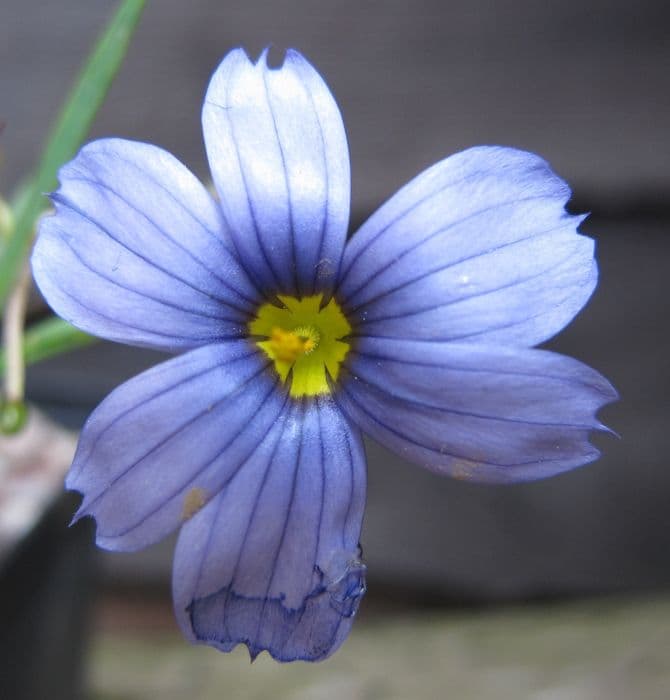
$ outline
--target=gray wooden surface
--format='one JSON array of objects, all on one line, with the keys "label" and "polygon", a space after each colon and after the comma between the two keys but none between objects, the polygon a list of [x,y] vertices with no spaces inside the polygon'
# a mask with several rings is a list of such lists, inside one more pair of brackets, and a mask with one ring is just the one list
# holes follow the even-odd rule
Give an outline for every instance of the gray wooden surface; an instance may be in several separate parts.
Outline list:
[{"label": "gray wooden surface", "polygon": [[[207,80],[220,58],[232,47],[242,45],[254,56],[266,45],[276,46],[275,58],[289,45],[303,51],[323,73],[341,106],[349,136],[353,169],[353,200],[356,210],[368,211],[419,170],[450,153],[481,142],[509,144],[540,152],[578,189],[615,206],[626,200],[667,192],[670,183],[668,125],[670,118],[668,6],[659,0],[556,0],[504,3],[497,0],[386,0],[378,2],[291,0],[270,3],[259,0],[162,0],[150,3],[126,62],[95,128],[94,135],[119,135],[153,141],[172,150],[202,175],[206,174],[199,123],[200,108]],[[3,141],[6,158],[0,184],[14,183],[37,156],[44,131],[62,99],[84,54],[115,4],[107,1],[2,0],[0,7],[0,118],[8,123]]]}]

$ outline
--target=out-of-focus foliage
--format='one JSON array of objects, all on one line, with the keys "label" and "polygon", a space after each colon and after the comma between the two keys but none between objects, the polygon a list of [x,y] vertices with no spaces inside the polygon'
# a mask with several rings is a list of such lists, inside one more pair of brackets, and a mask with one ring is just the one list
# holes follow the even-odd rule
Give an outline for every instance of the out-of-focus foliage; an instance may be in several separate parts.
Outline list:
[{"label": "out-of-focus foliage", "polygon": [[45,193],[55,189],[57,169],[74,155],[85,137],[96,114],[123,60],[128,46],[145,4],[145,0],[124,0],[105,31],[95,46],[70,94],[52,131],[35,174],[26,186],[22,188],[14,203],[14,225],[12,234],[0,250],[0,304],[4,301],[16,281],[23,262],[29,249],[37,217],[46,206]]}]

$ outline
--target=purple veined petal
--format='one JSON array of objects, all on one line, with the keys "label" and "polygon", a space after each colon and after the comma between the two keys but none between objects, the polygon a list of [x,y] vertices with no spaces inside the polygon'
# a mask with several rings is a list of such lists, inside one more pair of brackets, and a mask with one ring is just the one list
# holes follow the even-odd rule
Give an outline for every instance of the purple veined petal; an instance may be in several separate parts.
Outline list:
[{"label": "purple veined petal", "polygon": [[365,568],[360,559],[359,539],[365,500],[365,460],[361,437],[329,398],[319,397],[301,402],[291,401],[252,455],[223,491],[182,528],[175,553],[173,588],[176,615],[185,636],[191,641],[206,643],[228,652],[238,644],[246,644],[252,658],[264,650],[280,661],[304,660],[319,661],[334,652],[348,634],[365,588]]},{"label": "purple veined petal", "polygon": [[597,283],[597,268],[593,256],[594,241],[576,232],[583,217],[567,215],[564,207],[571,193],[567,185],[537,155],[504,147],[476,147],[447,158],[416,177],[385,204],[357,232],[346,247],[337,295],[358,335],[528,346],[536,345],[560,331],[586,303]]},{"label": "purple veined petal", "polygon": [[243,334],[247,319],[261,298],[236,259],[217,204],[187,168],[168,153],[152,145],[117,139],[107,139],[90,143],[59,172],[60,188],[52,196],[57,213],[42,220],[31,264],[37,284],[52,308],[62,317],[87,332],[116,341],[171,351],[187,349]]},{"label": "purple veined petal", "polygon": [[203,129],[208,158],[223,210],[242,263],[269,297],[281,293],[307,297],[321,291],[328,297],[337,277],[348,226],[350,194],[350,174],[348,150],[342,119],[334,99],[319,74],[298,52],[289,49],[282,68],[270,69],[266,62],[266,51],[254,65],[241,48],[227,55],[211,78],[203,108]]},{"label": "purple veined petal", "polygon": [[89,515],[95,518],[97,526],[96,539],[98,546],[113,550],[136,550],[158,541],[180,525],[215,496],[232,477],[275,423],[287,400],[287,393],[274,372],[268,368],[267,358],[246,341],[237,340],[196,349],[158,365],[120,386],[99,405],[85,425],[66,484],[69,489],[80,491],[84,497],[76,518]]},{"label": "purple veined petal", "polygon": [[492,347],[425,341],[363,338],[358,340],[346,359],[338,383],[337,402],[345,413],[366,433],[407,459],[442,474],[479,482],[514,482],[543,478],[591,462],[599,456],[599,451],[589,443],[590,432],[608,430],[594,417],[598,409],[616,399],[616,392],[607,380],[594,370],[571,358],[542,350]]}]

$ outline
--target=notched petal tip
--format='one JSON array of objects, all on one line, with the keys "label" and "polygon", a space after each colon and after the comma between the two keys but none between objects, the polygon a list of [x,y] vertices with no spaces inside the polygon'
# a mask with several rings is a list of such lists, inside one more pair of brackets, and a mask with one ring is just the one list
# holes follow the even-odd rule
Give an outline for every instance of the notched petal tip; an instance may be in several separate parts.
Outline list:
[{"label": "notched petal tip", "polygon": [[[74,525],[82,519],[86,517],[90,517],[94,519],[92,515],[89,513],[82,500],[78,508],[72,517],[69,523],[68,527],[72,527]],[[83,495],[78,490],[79,495]]]},{"label": "notched petal tip", "polygon": [[[90,519],[94,525],[95,531],[94,537],[95,543],[99,548],[111,551],[134,551],[130,548],[122,546],[121,542],[119,538],[105,536],[101,531],[98,520],[95,513],[90,509],[91,499],[87,497],[82,488],[75,485],[75,480],[70,480],[68,476],[66,480],[66,486],[67,490],[80,495],[82,499],[76,511],[70,521],[68,527],[72,527],[77,524],[80,520],[86,519]],[[141,547],[134,547],[135,551]]]},{"label": "notched petal tip", "polygon": [[[342,643],[366,589],[365,577],[366,567],[356,555],[349,559],[333,579],[316,567],[318,583],[297,609],[287,607],[283,596],[265,598],[244,596],[227,587],[205,597],[193,599],[187,609],[195,641],[211,645],[227,653],[240,643],[246,645],[252,662],[265,650],[275,659],[284,662],[299,660],[308,661],[320,661],[331,655]],[[261,617],[272,621],[272,625],[261,625]],[[249,630],[256,628],[256,634],[250,637]]]},{"label": "notched petal tip", "polygon": [[270,59],[270,55],[275,46],[271,43],[264,47],[255,59],[251,57],[245,48],[241,46],[231,50],[224,56],[219,65],[220,67],[227,63],[245,62],[251,67],[263,70],[275,71],[283,68],[290,49],[285,52],[276,63],[271,63]]},{"label": "notched petal tip", "polygon": [[[263,70],[268,71],[280,71],[283,69],[286,57],[285,52],[273,52],[274,46],[269,43],[262,51],[254,65],[259,67]],[[277,59],[271,62],[271,51]]]},{"label": "notched petal tip", "polygon": [[[575,223],[575,227],[578,231],[578,227],[591,216],[591,212],[585,212],[574,214],[566,210],[566,215],[572,218]],[[581,233],[580,231],[577,232]]]},{"label": "notched petal tip", "polygon": [[89,505],[83,492],[75,487],[67,486],[68,490],[76,493],[83,497],[79,506],[69,522],[68,527],[72,527],[80,521],[84,519],[90,519],[95,529],[95,533],[94,537],[96,545],[101,548],[112,551],[121,551],[124,549],[118,546],[118,540],[115,547],[114,538],[106,538],[100,531],[95,514],[89,510]]},{"label": "notched petal tip", "polygon": [[[307,60],[297,49],[290,47],[284,50],[278,49],[270,42],[261,52],[257,60],[251,63],[256,66],[261,66],[269,71],[280,71],[285,68],[289,68],[295,65],[305,66],[314,71],[311,65]],[[276,57],[276,60],[271,60],[273,53]]]},{"label": "notched petal tip", "polygon": [[[602,409],[620,400],[620,394],[610,381],[599,372],[589,368],[589,382],[591,387],[596,391],[599,396],[595,401],[592,416],[592,424],[589,426],[592,431],[606,434],[621,440],[621,436],[618,432],[606,425],[598,419],[598,415]],[[601,455],[599,450],[596,458]]]},{"label": "notched petal tip", "polygon": [[592,413],[593,422],[591,428],[592,430],[608,434],[618,438],[621,436],[614,430],[600,421],[598,415],[602,409],[620,400],[620,396],[618,392],[610,382],[602,375],[594,371],[594,373],[600,381],[598,386],[593,388],[600,394],[594,400],[594,407]]},{"label": "notched petal tip", "polygon": [[268,61],[268,57],[273,45],[269,44],[262,50],[259,56],[254,65],[258,66],[260,65],[264,68],[270,69]]},{"label": "notched petal tip", "polygon": [[621,439],[621,435],[616,431],[608,426],[598,421],[594,429],[598,432],[604,433],[618,439]]}]

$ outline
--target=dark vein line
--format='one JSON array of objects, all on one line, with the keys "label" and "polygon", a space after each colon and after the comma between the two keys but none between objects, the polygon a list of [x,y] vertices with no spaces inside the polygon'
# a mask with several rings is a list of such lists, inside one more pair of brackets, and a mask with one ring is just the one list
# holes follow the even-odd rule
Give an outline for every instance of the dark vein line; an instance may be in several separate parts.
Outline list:
[{"label": "dark vein line", "polygon": [[[374,353],[351,348],[349,353],[343,364],[351,374],[355,375],[358,371],[351,361],[351,355],[357,355],[361,357],[367,357],[373,360],[382,360],[393,364],[408,365],[466,373],[502,375],[524,377],[542,380],[548,379],[571,385],[584,386],[595,390],[603,395],[607,395],[600,386],[581,379],[575,379],[559,375],[514,371],[503,369],[491,369],[480,367],[475,368],[450,365],[439,362],[423,362],[412,359],[406,359],[398,360],[387,355]],[[443,341],[422,341],[429,343]],[[546,352],[539,349],[538,352]]]},{"label": "dark vein line", "polygon": [[[347,452],[349,461],[350,481],[350,490],[342,535],[342,545],[346,552],[348,548],[347,538],[351,513],[356,494],[355,483],[356,465],[351,443],[352,436],[350,425],[343,425],[342,430],[347,447]],[[338,405],[337,410],[344,419],[344,415]],[[356,545],[360,535],[360,527],[359,532],[355,543]]]},{"label": "dark vein line", "polygon": [[[565,308],[567,304],[575,298],[575,294],[568,294],[564,298],[539,312],[519,320],[510,322],[496,326],[490,326],[484,329],[459,335],[451,335],[444,337],[440,337],[430,338],[429,340],[435,342],[459,342],[471,338],[489,334],[509,329],[527,324],[548,314]],[[386,336],[367,331],[363,334],[353,333],[347,337],[352,339],[359,337],[386,339],[398,339],[394,336]],[[564,322],[560,327],[548,335],[545,330],[539,340],[532,341],[534,345],[550,337],[560,330],[565,324]],[[588,279],[581,282],[578,286],[580,288],[586,287],[591,280]],[[572,289],[575,285],[572,284],[568,285],[563,285],[563,288],[568,286]]]},{"label": "dark vein line", "polygon": [[[476,253],[447,263],[431,269],[418,275],[395,286],[381,292],[369,299],[358,303],[348,308],[349,313],[353,313],[362,306],[369,306],[384,297],[394,293],[429,276],[443,272],[446,270],[478,258],[490,255],[506,248],[549,235],[566,227],[565,223],[544,231],[532,234],[516,240],[506,242]],[[393,266],[397,260],[394,259],[392,263],[389,267]],[[375,275],[376,280],[382,273],[379,273]]]},{"label": "dark vein line", "polygon": [[[290,405],[287,413],[283,412],[287,402],[285,402],[280,413],[281,421],[281,426],[278,427],[277,436],[274,446],[265,466],[264,473],[257,490],[252,509],[247,520],[245,531],[236,559],[226,592],[226,597],[222,606],[225,621],[225,610],[230,594],[234,587],[237,577],[242,556],[245,550],[246,544],[252,525],[254,522],[262,494],[266,487],[268,477],[280,446],[285,426],[288,419],[287,415],[294,406]],[[259,446],[265,441],[272,429],[277,423],[270,426]],[[248,461],[253,456],[253,452],[247,460]]]},{"label": "dark vein line", "polygon": [[[344,281],[353,265],[376,240],[399,221],[409,215],[417,208],[432,198],[437,196],[452,188],[474,179],[485,177],[495,171],[496,167],[483,170],[478,170],[464,177],[446,184],[439,179],[436,188],[413,202],[405,209],[395,216],[368,239],[356,253],[356,257],[352,259],[341,273],[339,280]],[[399,195],[403,188],[392,195],[360,228],[359,231],[366,227],[370,221],[392,202],[395,197]],[[404,187],[408,186],[429,171],[425,170]],[[356,240],[357,232],[352,239],[352,242]]]},{"label": "dark vein line", "polygon": [[508,463],[498,463],[486,460],[478,459],[454,452],[450,449],[449,451],[432,447],[419,442],[400,432],[383,421],[371,413],[347,391],[346,385],[342,385],[341,390],[347,395],[349,399],[360,412],[384,430],[403,442],[409,443],[424,450],[438,455],[441,457],[448,457],[497,468],[514,468],[549,462],[562,462],[566,458],[542,458],[531,460],[526,462]]},{"label": "dark vein line", "polygon": [[[139,171],[146,179],[162,191],[171,199],[199,225],[204,230],[208,233],[215,243],[223,247],[228,255],[234,255],[236,251],[230,249],[227,244],[227,240],[213,230],[189,207],[149,171],[141,167],[140,164],[116,152],[113,153],[114,158],[123,162]],[[173,159],[188,173],[192,181],[197,184],[202,193],[203,193],[216,212],[218,216],[222,216],[217,204],[213,199],[207,190],[188,168],[166,151],[165,152]],[[105,149],[93,149],[89,145],[89,150],[95,153],[98,153],[105,157],[111,154],[105,153]],[[254,304],[258,301],[243,297],[250,303]]]},{"label": "dark vein line", "polygon": [[251,644],[255,649],[257,646],[257,642],[260,631],[263,624],[263,618],[266,609],[268,597],[276,574],[277,564],[282,551],[293,507],[302,450],[302,446],[304,422],[304,405],[301,400],[299,407],[302,414],[301,419],[297,421],[300,429],[300,435],[297,441],[296,455],[291,488],[291,492],[286,512],[279,542],[273,558],[271,572],[265,592],[263,603],[259,617],[257,627]]},{"label": "dark vein line", "polygon": [[420,308],[383,316],[366,317],[358,321],[359,326],[371,323],[382,322],[399,318],[405,318],[437,310],[491,295],[520,286],[546,276],[555,271],[573,258],[581,255],[581,250],[571,250],[567,256],[556,262],[552,262],[548,267],[523,278],[516,279],[491,289],[477,292]]},{"label": "dark vein line", "polygon": [[[245,192],[251,220],[253,227],[258,248],[265,263],[267,269],[272,277],[275,288],[279,288],[279,281],[264,245],[255,211],[254,204],[250,195],[249,185],[243,165],[237,137],[235,131],[234,122],[232,118],[231,109],[223,109],[221,105],[215,105],[215,103],[210,103],[221,109],[229,125],[232,144],[233,145],[242,182]],[[228,105],[228,98],[230,89],[233,82],[233,76],[232,74],[226,84],[224,95],[224,102]],[[239,250],[236,244],[239,260],[244,262],[244,256],[240,255]],[[255,277],[255,273],[245,266],[251,276]],[[262,289],[267,285],[259,285]]]},{"label": "dark vein line", "polygon": [[346,299],[350,299],[368,284],[373,277],[377,277],[399,262],[402,259],[415,251],[423,245],[438,236],[443,235],[467,222],[477,218],[482,215],[499,209],[533,201],[548,199],[554,199],[549,195],[543,194],[500,202],[480,209],[447,225],[432,232],[422,239],[411,242],[410,246],[404,250],[395,254],[386,264],[374,270],[351,292],[347,294]]},{"label": "dark vein line", "polygon": [[[197,481],[201,475],[220,459],[236,440],[242,437],[249,429],[253,427],[257,417],[275,391],[279,379],[275,379],[269,390],[258,404],[253,409],[248,419],[243,425],[239,432],[235,433],[214,456],[203,465],[199,466],[195,472],[189,475],[186,481],[172,490],[173,491],[149,512],[143,515],[132,525],[112,535],[105,535],[109,538],[119,538],[138,528],[150,518],[170,504],[174,499],[182,494],[186,489]],[[230,481],[254,452],[258,445],[254,445],[250,454],[243,458],[219,489],[219,492]],[[219,406],[231,395],[228,395],[214,405]],[[281,413],[281,406],[277,413]]]},{"label": "dark vein line", "polygon": [[[478,413],[456,409],[447,405],[433,404],[418,397],[412,398],[405,395],[393,395],[373,381],[359,375],[354,378],[363,383],[370,392],[377,395],[382,402],[385,396],[394,401],[400,400],[412,407],[426,411],[436,411],[468,418],[521,425],[546,427],[551,428],[562,428],[578,430],[596,430],[597,426],[586,424],[544,422]],[[345,370],[349,375],[349,370]]]},{"label": "dark vein line", "polygon": [[95,276],[99,277],[112,285],[145,299],[151,300],[156,303],[185,313],[192,316],[201,317],[243,325],[245,320],[238,318],[234,318],[226,316],[222,316],[203,310],[189,308],[175,303],[167,299],[161,298],[143,290],[141,291],[128,285],[113,277],[106,274],[88,263],[65,236],[58,236],[64,244],[72,253],[82,266]]},{"label": "dark vein line", "polygon": [[[123,330],[128,329],[150,336],[169,339],[170,341],[193,341],[193,345],[186,347],[193,347],[200,343],[209,344],[218,340],[238,338],[240,336],[189,336],[182,334],[177,336],[144,327],[124,321],[122,322],[87,305],[71,292],[59,285],[59,292],[71,300],[90,314],[98,316],[106,321],[118,326]],[[106,332],[102,333],[97,329],[91,329],[86,332],[106,338],[129,344],[140,341],[128,340],[128,336],[115,333],[114,337]],[[152,342],[141,341],[151,347],[159,347],[165,349],[165,345],[159,344],[159,340]],[[83,330],[87,330],[83,323],[78,323],[71,321],[64,315],[65,319]],[[172,342],[169,347],[172,348],[176,345]],[[177,346],[184,347],[177,342]]]},{"label": "dark vein line", "polygon": [[269,361],[265,366],[263,366],[252,375],[247,378],[228,393],[218,399],[213,405],[208,403],[206,407],[176,428],[172,430],[157,443],[152,446],[149,450],[113,478],[98,495],[86,504],[85,512],[90,512],[91,508],[122,478],[132,469],[170,441],[180,433],[192,425],[203,416],[209,414],[214,406],[218,406],[225,400],[231,396],[240,392],[243,388],[257,377],[270,365]]},{"label": "dark vein line", "polygon": [[[157,232],[190,258],[228,291],[253,307],[257,306],[257,301],[249,298],[217,273],[212,267],[208,266],[207,262],[199,257],[188,247],[181,243],[179,239],[172,236],[150,216],[109,184],[104,181],[92,176],[88,177],[82,175],[78,176],[70,176],[69,180],[83,182],[95,188],[99,188],[114,196],[132,211],[141,217]],[[108,229],[76,206],[70,199],[71,208],[97,226],[111,238],[118,243],[157,268],[162,269],[155,263],[149,260],[112,235]],[[229,305],[247,314],[248,310],[237,306],[231,301],[197,288],[193,287],[197,291],[216,300]],[[67,199],[63,194],[55,193],[52,199],[57,197]],[[175,273],[169,271],[170,276],[178,278]],[[230,256],[230,252],[224,247],[224,251]],[[184,280],[184,283],[193,286],[192,284]],[[232,255],[233,260],[237,262]]]},{"label": "dark vein line", "polygon": [[[326,198],[323,208],[323,215],[319,235],[319,243],[315,260],[315,268],[313,271],[311,293],[313,295],[317,293],[317,277],[319,268],[319,264],[322,258],[326,232],[329,218],[330,184],[330,180],[327,151],[322,122],[312,92],[307,83],[303,78],[300,67],[297,71],[298,76],[308,96],[317,122],[321,146],[325,184],[325,192]],[[338,259],[338,273],[333,279],[337,281],[342,257],[342,249]],[[329,301],[325,299],[321,301]]]},{"label": "dark vein line", "polygon": [[263,69],[261,72],[266,101],[270,115],[274,134],[280,156],[286,191],[288,215],[289,234],[292,264],[292,274],[295,289],[298,297],[302,296],[298,272],[298,268],[295,235],[295,225],[293,207],[287,161],[278,128],[276,116],[273,107],[268,87],[266,71]]},{"label": "dark vein line", "polygon": [[[146,397],[139,403],[134,404],[120,413],[99,432],[89,446],[83,446],[81,442],[73,463],[78,462],[80,450],[85,449],[90,456],[103,436],[110,430],[122,419],[154,400],[172,391],[213,371],[256,354],[256,350],[245,354],[227,359],[224,363],[220,364],[220,358],[212,358],[216,363],[194,374],[190,374],[176,383],[168,386]],[[155,374],[158,368],[163,369],[163,373],[175,369],[167,366],[172,362],[176,364],[177,360],[171,360],[156,366],[132,380],[134,382],[141,377],[145,378],[148,373]],[[189,353],[178,358],[182,361],[194,353]],[[117,393],[114,392],[107,398],[111,399]],[[78,475],[83,468],[83,460],[82,465],[77,472]],[[120,391],[123,387],[119,387],[116,391]]]},{"label": "dark vein line", "polygon": [[[52,200],[76,213],[106,235],[119,246],[141,259],[148,265],[181,282],[186,286],[218,302],[229,306],[247,315],[249,310],[238,306],[231,301],[201,289],[172,271],[161,266],[113,235],[110,230],[62,194],[56,193],[52,195]],[[207,272],[217,279],[219,279],[184,247],[177,243],[138,210],[135,210],[151,225],[178,248],[183,251]],[[91,180],[84,180],[95,187],[99,186],[106,189],[112,194],[117,194],[103,185]],[[235,294],[238,293],[226,283],[222,281],[225,287]]]},{"label": "dark vein line", "polygon": [[317,431],[319,443],[321,478],[321,489],[317,533],[314,551],[313,561],[316,563],[319,559],[319,550],[321,539],[321,531],[325,504],[326,482],[326,474],[325,455],[323,437],[321,426],[321,407],[318,395],[316,398],[316,407]]}]

